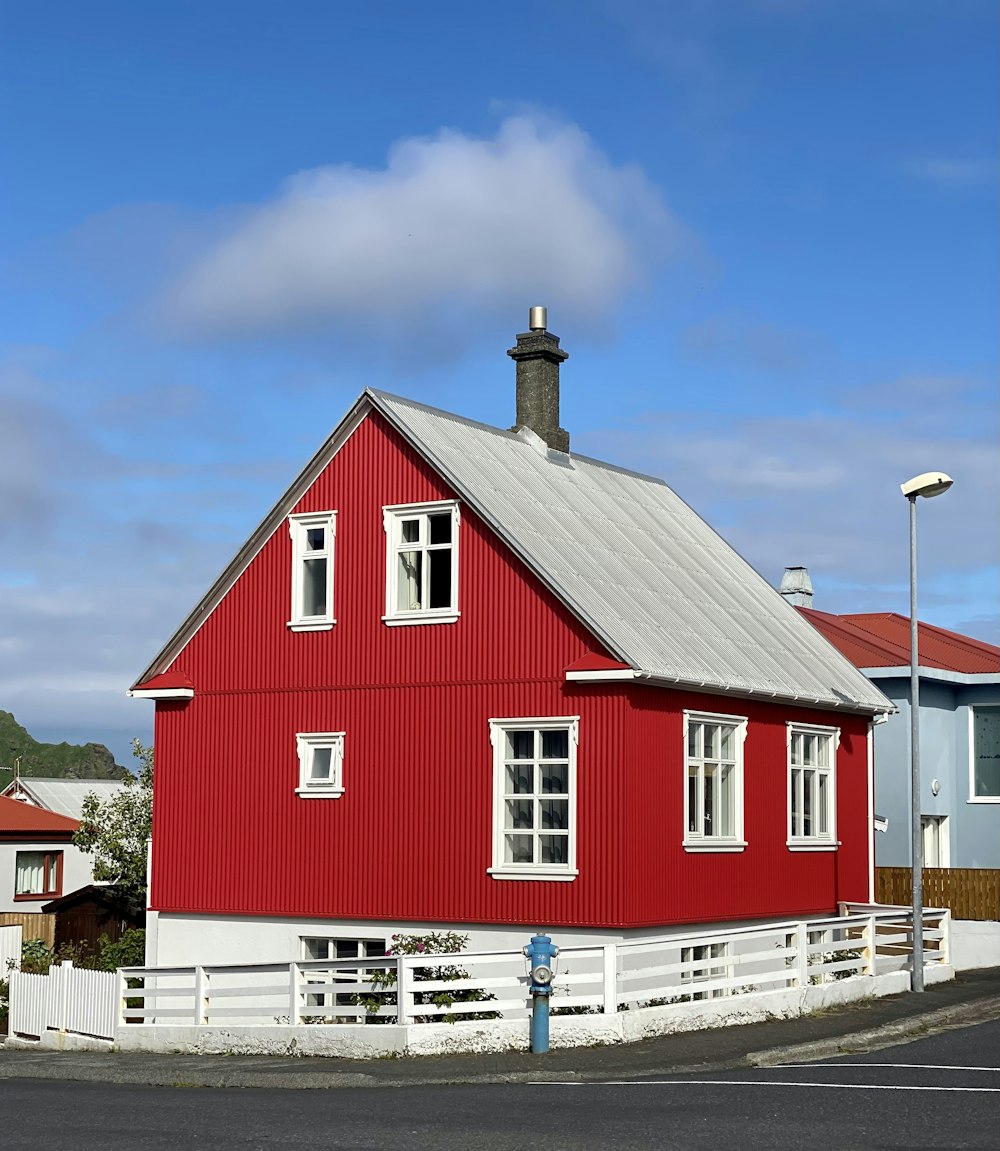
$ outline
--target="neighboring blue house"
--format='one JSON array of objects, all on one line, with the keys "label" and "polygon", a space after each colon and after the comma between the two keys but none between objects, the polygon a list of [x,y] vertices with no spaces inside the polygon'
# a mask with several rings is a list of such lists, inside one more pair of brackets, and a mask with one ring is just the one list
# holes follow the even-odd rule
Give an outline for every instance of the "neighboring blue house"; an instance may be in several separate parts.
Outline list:
[{"label": "neighboring blue house", "polygon": [[[921,822],[924,830],[923,851],[925,867],[1000,868],[1000,647],[920,622],[918,626],[920,709]],[[888,867],[910,866],[910,619],[893,613],[836,615],[811,609],[812,588],[805,568],[788,568],[780,590],[824,636],[872,680],[899,710],[875,730],[875,812],[889,820],[886,832],[875,836],[876,865]]]}]

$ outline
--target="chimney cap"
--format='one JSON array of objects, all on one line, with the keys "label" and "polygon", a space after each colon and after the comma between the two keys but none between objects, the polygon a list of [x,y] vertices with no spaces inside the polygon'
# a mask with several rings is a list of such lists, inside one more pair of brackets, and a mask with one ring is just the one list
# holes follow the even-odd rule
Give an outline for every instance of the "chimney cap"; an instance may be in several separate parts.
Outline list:
[{"label": "chimney cap", "polygon": [[529,329],[532,331],[545,331],[547,328],[547,308],[543,306],[532,306],[529,310]]}]

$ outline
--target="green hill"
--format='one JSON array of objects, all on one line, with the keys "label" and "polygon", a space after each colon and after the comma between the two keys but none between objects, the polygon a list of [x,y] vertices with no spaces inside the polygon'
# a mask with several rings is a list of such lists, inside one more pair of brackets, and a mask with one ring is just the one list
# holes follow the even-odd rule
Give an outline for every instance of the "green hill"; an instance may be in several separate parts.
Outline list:
[{"label": "green hill", "polygon": [[91,779],[125,779],[130,773],[126,768],[116,764],[111,753],[103,744],[89,743],[82,745],[39,743],[15,719],[11,713],[0,710],[0,790],[12,780],[14,760],[20,757],[20,775],[26,778],[35,777]]}]

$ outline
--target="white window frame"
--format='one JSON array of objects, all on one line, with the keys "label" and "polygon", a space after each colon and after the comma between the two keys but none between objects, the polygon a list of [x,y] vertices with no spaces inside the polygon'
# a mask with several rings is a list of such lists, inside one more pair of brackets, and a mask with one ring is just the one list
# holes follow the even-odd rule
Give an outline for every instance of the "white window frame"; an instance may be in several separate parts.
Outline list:
[{"label": "white window frame", "polygon": [[[336,520],[337,512],[333,511],[290,515],[287,521],[292,544],[291,583],[291,614],[288,624],[289,629],[295,631],[316,631],[331,630],[335,623],[333,595],[334,582]],[[304,611],[303,579],[306,561],[321,558],[326,560],[326,611],[320,615],[307,615]],[[318,527],[325,529],[326,547],[320,550],[311,551],[306,548],[309,530]]]},{"label": "white window frame", "polygon": [[[371,938],[312,936],[300,936],[300,948],[303,961],[322,961],[331,963],[330,969],[309,969],[303,973],[304,993],[304,1005],[309,1008],[355,1007],[350,1001],[360,983],[370,976],[370,969],[337,969],[333,964],[350,959],[381,959],[386,953],[386,942],[384,938]],[[322,949],[309,945],[325,944],[327,952],[336,951],[341,944],[354,945],[356,956],[339,956],[335,954],[323,956],[310,955],[309,951]],[[308,990],[309,984],[338,983],[348,984],[348,990],[337,992],[313,992]],[[346,1023],[368,1022],[366,1018],[359,1019],[356,1011],[346,1016],[335,1016]],[[323,1016],[309,1016],[311,1021],[323,1021]]]},{"label": "white window frame", "polygon": [[[786,804],[787,826],[787,845],[790,851],[832,851],[839,847],[836,822],[837,800],[837,754],[840,742],[840,727],[835,727],[793,722],[786,723],[786,771],[787,791]],[[795,794],[794,774],[796,770],[827,774],[827,832],[808,835],[794,832],[794,810]],[[815,765],[792,765],[793,738],[795,734],[813,735],[828,739],[830,746],[830,761],[827,766]],[[814,807],[814,823],[819,824],[818,813]]]},{"label": "white window frame", "polygon": [[[425,503],[385,506],[383,510],[383,526],[386,537],[386,560],[385,567],[386,589],[384,623],[391,626],[437,623],[454,623],[459,617],[459,538],[460,516],[458,501],[449,500]],[[423,566],[430,551],[449,546],[451,553],[451,603],[445,608],[401,610],[397,607],[399,589],[397,555],[404,551],[420,551]],[[451,512],[451,542],[447,545],[431,545],[427,537],[427,522],[429,516]],[[417,544],[402,541],[400,537],[402,521],[416,518],[422,518],[421,539]],[[429,572],[423,567],[424,585],[429,587]]]},{"label": "white window frame", "polygon": [[[577,795],[577,751],[579,736],[579,716],[489,719],[490,738],[493,750],[493,838],[492,865],[487,872],[498,880],[572,881],[579,874],[576,863],[577,853],[576,799]],[[549,730],[564,729],[568,735],[567,798],[567,862],[563,864],[535,863],[527,864],[506,862],[505,857],[505,816],[507,799],[505,763],[506,735],[511,732]],[[538,835],[541,831],[533,826],[532,833]],[[538,793],[532,792],[530,797],[537,797]]]},{"label": "white window frame", "polygon": [[[296,744],[299,766],[299,785],[296,789],[296,794],[303,798],[339,798],[344,792],[343,780],[344,732],[326,733],[297,733]],[[329,779],[317,781],[312,776],[316,750],[331,750]]]},{"label": "white window frame", "polygon": [[[744,747],[748,730],[748,717],[685,710],[683,714],[683,760],[684,827],[683,848],[689,852],[742,852],[747,845],[744,836]],[[691,831],[690,792],[689,780],[692,760],[689,754],[689,732],[692,723],[721,725],[734,728],[734,831],[726,835],[706,835],[702,832]],[[699,774],[700,804],[704,803],[704,772]],[[704,761],[704,756],[695,758]]]},{"label": "white window frame", "polygon": [[975,729],[975,720],[977,712],[1000,712],[1000,708],[995,705],[972,705],[968,707],[969,717],[969,783],[968,802],[974,804],[1000,804],[1000,793],[993,795],[977,795],[975,788],[976,760]]},{"label": "white window frame", "polygon": [[950,821],[946,815],[934,814],[922,814],[920,818],[921,822],[922,858],[924,867],[935,868],[950,868]]},{"label": "white window frame", "polygon": [[691,1000],[703,1000],[711,998],[721,998],[730,994],[730,989],[717,987],[710,990],[698,990],[698,985],[726,978],[730,976],[734,961],[730,954],[729,944],[725,942],[706,943],[681,947],[681,962],[680,981]]}]

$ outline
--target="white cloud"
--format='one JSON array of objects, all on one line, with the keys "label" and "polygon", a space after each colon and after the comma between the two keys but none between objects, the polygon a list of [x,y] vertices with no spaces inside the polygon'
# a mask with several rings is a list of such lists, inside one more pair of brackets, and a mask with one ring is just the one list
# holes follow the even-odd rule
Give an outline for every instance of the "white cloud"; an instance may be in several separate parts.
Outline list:
[{"label": "white cloud", "polygon": [[370,170],[343,163],[294,176],[274,200],[242,215],[230,232],[175,281],[161,303],[164,318],[175,328],[198,335],[232,335],[312,328],[377,331],[431,325],[452,330],[471,315],[558,298],[563,318],[595,319],[641,280],[650,262],[678,251],[684,232],[639,168],[614,165],[578,127],[523,114],[505,119],[493,139],[478,139],[453,131],[401,141],[390,150],[384,169]]}]

